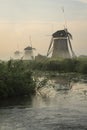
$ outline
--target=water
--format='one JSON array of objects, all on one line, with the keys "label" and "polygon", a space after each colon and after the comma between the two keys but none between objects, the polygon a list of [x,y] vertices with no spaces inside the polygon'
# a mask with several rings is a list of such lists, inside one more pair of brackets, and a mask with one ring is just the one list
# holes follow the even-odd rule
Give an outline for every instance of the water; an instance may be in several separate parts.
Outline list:
[{"label": "water", "polygon": [[[51,85],[41,88],[38,90],[36,95],[30,98],[26,97],[22,99],[12,99],[0,102],[0,130],[87,130],[87,83],[85,79],[85,81],[81,80],[77,82],[71,82],[67,81],[64,77],[63,79],[58,77],[58,78],[51,79],[52,83],[53,84]],[[52,85],[55,87],[53,89]]]}]

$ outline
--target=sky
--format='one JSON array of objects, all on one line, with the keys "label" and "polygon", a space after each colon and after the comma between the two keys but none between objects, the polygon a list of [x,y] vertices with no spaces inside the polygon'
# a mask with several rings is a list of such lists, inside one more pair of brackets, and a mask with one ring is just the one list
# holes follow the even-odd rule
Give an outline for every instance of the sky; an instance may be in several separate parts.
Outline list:
[{"label": "sky", "polygon": [[[25,47],[31,44],[30,43],[29,37],[31,37],[32,46],[36,49],[35,53],[37,54],[39,53],[43,55],[46,55],[50,42],[52,33],[56,32],[55,31],[64,29],[65,22],[66,20],[68,30],[72,35],[73,36],[72,45],[74,51],[77,56],[82,55],[87,55],[87,35],[86,37],[87,31],[87,0],[0,0],[0,59],[4,59],[8,58],[13,57],[14,52],[18,49],[22,52],[23,52]],[[62,11],[63,6],[64,8],[64,14]]]}]

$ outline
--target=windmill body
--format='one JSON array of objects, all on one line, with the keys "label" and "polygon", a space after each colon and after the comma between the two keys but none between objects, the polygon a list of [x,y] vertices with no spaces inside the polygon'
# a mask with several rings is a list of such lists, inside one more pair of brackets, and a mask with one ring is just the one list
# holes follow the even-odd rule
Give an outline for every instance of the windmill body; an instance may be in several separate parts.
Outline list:
[{"label": "windmill body", "polygon": [[[50,45],[48,49],[47,56],[51,53],[52,53],[52,58],[70,58],[74,56],[74,52],[73,52],[70,40],[71,37],[72,39],[72,35],[66,30],[68,29],[63,29],[65,30],[60,30],[55,32],[55,33],[52,34],[52,37]],[[70,51],[69,49],[70,47]],[[71,50],[71,54],[70,52]]]},{"label": "windmill body", "polygon": [[18,50],[17,49],[14,53],[14,58],[16,59],[20,59],[21,57],[21,52]]},{"label": "windmill body", "polygon": [[24,58],[22,59],[27,60],[33,60],[34,59],[33,50],[35,48],[33,48],[29,46],[25,48],[24,51]]},{"label": "windmill body", "polygon": [[53,50],[52,57],[56,58],[59,57],[66,58],[70,58],[70,55],[67,42],[67,35],[65,31],[66,30],[62,30],[55,32],[53,35],[54,44],[53,45]]},{"label": "windmill body", "polygon": [[32,45],[31,36],[29,37],[30,43],[31,44],[24,49],[24,54],[23,59],[26,60],[34,60],[34,56],[33,51],[34,50],[36,49],[32,47]]}]

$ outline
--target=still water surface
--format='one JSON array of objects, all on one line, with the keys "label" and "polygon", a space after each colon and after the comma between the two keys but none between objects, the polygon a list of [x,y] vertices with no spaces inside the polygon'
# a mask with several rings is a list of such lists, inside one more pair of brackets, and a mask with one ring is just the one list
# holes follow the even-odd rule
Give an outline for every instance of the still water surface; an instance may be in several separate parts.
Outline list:
[{"label": "still water surface", "polygon": [[47,87],[47,86],[42,88],[38,90],[36,95],[30,98],[26,98],[14,100],[4,101],[0,102],[0,130],[87,130],[87,82],[79,81],[75,83],[76,82],[69,82],[63,79],[62,79],[57,78],[53,79],[54,88],[51,86]]}]

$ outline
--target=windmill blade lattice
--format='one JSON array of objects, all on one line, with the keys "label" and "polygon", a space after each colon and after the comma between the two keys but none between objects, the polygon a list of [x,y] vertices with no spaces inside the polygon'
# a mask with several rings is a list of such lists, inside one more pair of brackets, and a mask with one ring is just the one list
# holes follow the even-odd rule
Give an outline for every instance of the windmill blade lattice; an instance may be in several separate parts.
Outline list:
[{"label": "windmill blade lattice", "polygon": [[76,56],[72,48],[71,41],[70,42],[70,37],[68,37],[69,45],[72,53],[72,57],[76,57]]},{"label": "windmill blade lattice", "polygon": [[51,40],[47,53],[47,57],[50,53],[52,52],[50,52],[53,41],[53,37],[52,36]]}]

